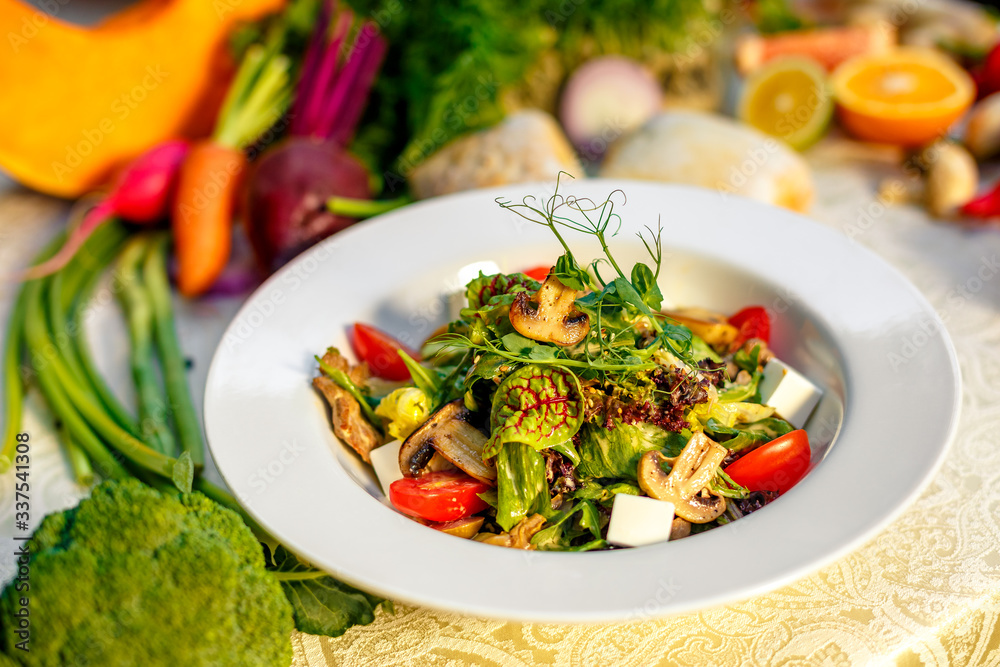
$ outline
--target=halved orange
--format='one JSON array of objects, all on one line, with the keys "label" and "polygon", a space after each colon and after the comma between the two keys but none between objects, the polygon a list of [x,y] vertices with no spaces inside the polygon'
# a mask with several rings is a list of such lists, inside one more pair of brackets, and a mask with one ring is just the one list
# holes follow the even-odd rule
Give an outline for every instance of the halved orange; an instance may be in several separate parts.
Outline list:
[{"label": "halved orange", "polygon": [[907,146],[921,146],[943,136],[951,125],[966,111],[974,100],[975,88],[972,79],[964,70],[943,54],[932,49],[900,48],[886,53],[859,56],[846,61],[834,71],[831,81],[838,108],[838,116],[843,126],[853,135],[863,140]]}]

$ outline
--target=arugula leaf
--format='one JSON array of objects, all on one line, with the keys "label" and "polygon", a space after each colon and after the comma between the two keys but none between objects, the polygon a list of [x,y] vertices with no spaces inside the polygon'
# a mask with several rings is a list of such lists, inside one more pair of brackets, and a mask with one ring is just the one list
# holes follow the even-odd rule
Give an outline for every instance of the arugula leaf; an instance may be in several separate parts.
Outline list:
[{"label": "arugula leaf", "polygon": [[550,514],[548,485],[545,476],[545,462],[543,456],[529,445],[513,442],[502,447],[496,458],[497,481],[496,494],[497,523],[507,532],[526,516],[536,513]]},{"label": "arugula leaf", "polygon": [[509,374],[499,386],[493,398],[491,414],[491,437],[484,449],[484,458],[494,457],[505,443],[521,443],[529,445],[537,450],[567,441],[575,435],[583,422],[583,404],[576,376],[562,368],[532,364],[524,366]]},{"label": "arugula leaf", "polygon": [[[531,542],[538,550],[584,551],[607,546],[601,537],[602,517],[592,502],[583,501],[565,506],[561,511],[551,516],[545,528],[532,537]],[[572,543],[585,536],[589,536],[595,539],[573,548]]]},{"label": "arugula leaf", "polygon": [[[350,394],[359,404],[361,410],[366,420],[382,433],[382,420],[375,414],[374,409],[362,391],[350,378],[346,373],[339,369],[333,367],[326,363],[318,355],[314,355],[315,360],[317,361],[322,372],[335,382],[339,386]],[[399,354],[406,355],[401,350]]]},{"label": "arugula leaf", "polygon": [[587,501],[580,502],[581,514],[578,520],[580,527],[589,530],[595,539],[601,539],[601,518],[599,513],[594,505]]},{"label": "arugula leaf", "polygon": [[[776,438],[791,432],[794,428],[791,424],[780,418],[770,417],[752,423],[728,426],[715,419],[709,419],[705,427],[705,431],[726,448],[732,451],[739,451],[764,444]],[[728,435],[728,439],[718,437]]]},{"label": "arugula leaf", "polygon": [[759,359],[761,351],[761,347],[757,344],[749,353],[742,349],[738,350],[734,355],[733,362],[741,369],[753,374],[757,373],[760,364]]},{"label": "arugula leaf", "polygon": [[296,627],[299,631],[322,636],[338,637],[355,624],[367,625],[374,620],[374,611],[380,604],[392,612],[392,602],[354,588],[304,563],[281,545],[277,545],[272,555],[265,553],[268,568],[279,582],[292,607]]},{"label": "arugula leaf", "polygon": [[619,482],[610,484],[605,486],[593,480],[589,480],[584,482],[573,494],[573,498],[584,500],[591,500],[599,502],[603,504],[609,504],[616,494],[623,493],[638,496],[643,494],[637,485],[625,482]]},{"label": "arugula leaf", "polygon": [[412,358],[404,351],[401,349],[397,352],[409,371],[414,384],[417,388],[421,390],[429,397],[433,397],[439,394],[444,384],[443,378],[437,371],[427,368]]}]

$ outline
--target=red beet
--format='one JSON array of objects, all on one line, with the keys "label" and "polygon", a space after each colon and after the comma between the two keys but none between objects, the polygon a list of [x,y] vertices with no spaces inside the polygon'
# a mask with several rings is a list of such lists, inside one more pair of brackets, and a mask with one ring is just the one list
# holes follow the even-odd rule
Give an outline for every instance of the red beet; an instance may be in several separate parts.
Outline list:
[{"label": "red beet", "polygon": [[247,185],[244,217],[249,237],[262,270],[269,273],[286,263],[304,249],[354,223],[355,219],[332,214],[326,208],[326,201],[332,197],[368,199],[372,196],[368,172],[360,162],[335,143],[294,135],[266,152],[251,171]]}]

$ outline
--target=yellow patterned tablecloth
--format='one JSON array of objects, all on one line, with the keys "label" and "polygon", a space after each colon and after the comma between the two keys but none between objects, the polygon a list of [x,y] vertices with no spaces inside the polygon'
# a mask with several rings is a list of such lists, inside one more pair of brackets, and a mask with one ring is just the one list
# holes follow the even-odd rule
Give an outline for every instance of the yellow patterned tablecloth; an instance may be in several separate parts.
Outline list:
[{"label": "yellow patterned tablecloth", "polygon": [[[354,628],[335,640],[295,634],[295,667],[333,665],[771,665],[787,667],[895,664],[937,666],[1000,665],[1000,228],[969,230],[930,221],[915,207],[886,207],[874,191],[883,166],[831,159],[821,148],[811,156],[820,193],[812,216],[879,253],[915,283],[943,317],[957,348],[964,380],[963,413],[957,437],[943,467],[927,490],[896,522],[855,553],[781,590],[736,604],[670,618],[620,624],[585,626],[508,623],[397,605],[395,615],[379,612],[373,624]],[[14,267],[50,233],[61,209],[58,203],[12,190],[0,198],[0,267]],[[238,303],[219,302],[183,307],[181,334],[186,348],[194,353],[196,377],[202,382],[214,345]],[[34,478],[46,512],[70,505],[84,492],[70,481],[52,436],[32,436],[37,445]],[[47,431],[46,416],[30,399],[26,428]],[[9,501],[0,508],[0,537],[12,534]],[[0,498],[12,498],[11,478],[0,479]],[[8,554],[0,558],[0,576],[10,576],[12,561]],[[9,313],[9,293],[4,293],[2,317]],[[104,362],[115,365],[114,352]]]}]

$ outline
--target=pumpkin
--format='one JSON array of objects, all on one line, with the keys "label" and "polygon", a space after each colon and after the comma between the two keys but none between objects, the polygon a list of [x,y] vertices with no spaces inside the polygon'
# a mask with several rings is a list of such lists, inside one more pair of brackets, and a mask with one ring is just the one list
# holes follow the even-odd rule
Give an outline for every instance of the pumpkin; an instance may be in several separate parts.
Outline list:
[{"label": "pumpkin", "polygon": [[285,0],[142,0],[90,28],[65,23],[18,0],[0,0],[0,24],[4,25],[7,54],[0,61],[0,167],[23,184],[47,193],[65,197],[77,197],[108,182],[114,170],[155,144],[177,137],[198,137],[209,133],[233,66],[226,50],[226,40],[236,23],[255,19],[281,8]]}]

